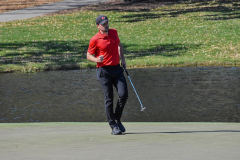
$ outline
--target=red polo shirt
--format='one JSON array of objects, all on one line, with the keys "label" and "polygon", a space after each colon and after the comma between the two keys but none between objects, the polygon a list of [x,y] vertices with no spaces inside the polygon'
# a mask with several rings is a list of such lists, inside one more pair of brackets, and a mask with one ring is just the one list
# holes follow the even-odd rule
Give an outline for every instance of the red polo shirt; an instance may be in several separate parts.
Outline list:
[{"label": "red polo shirt", "polygon": [[120,60],[119,55],[118,46],[120,42],[120,40],[118,36],[117,30],[113,29],[109,29],[108,35],[102,35],[99,30],[99,32],[96,35],[92,37],[89,44],[88,53],[93,54],[95,54],[95,57],[98,57],[102,55],[104,56],[103,62],[97,63],[97,66],[98,68],[104,66],[111,66],[118,65]]}]

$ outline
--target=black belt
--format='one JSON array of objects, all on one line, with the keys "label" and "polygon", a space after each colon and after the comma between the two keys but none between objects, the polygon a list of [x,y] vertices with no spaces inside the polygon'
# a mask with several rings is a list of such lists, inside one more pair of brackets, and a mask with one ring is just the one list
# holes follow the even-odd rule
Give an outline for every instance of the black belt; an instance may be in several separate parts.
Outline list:
[{"label": "black belt", "polygon": [[[115,69],[120,67],[120,64],[112,66],[102,66],[102,68],[107,69]],[[100,68],[101,68],[101,67],[100,66]]]}]

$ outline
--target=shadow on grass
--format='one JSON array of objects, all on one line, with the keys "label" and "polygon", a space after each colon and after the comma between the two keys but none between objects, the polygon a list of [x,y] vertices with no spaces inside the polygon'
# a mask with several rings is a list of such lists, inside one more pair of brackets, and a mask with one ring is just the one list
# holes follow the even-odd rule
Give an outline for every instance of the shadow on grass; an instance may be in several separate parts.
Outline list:
[{"label": "shadow on grass", "polygon": [[[190,49],[195,48],[195,49],[201,46],[202,45],[184,44],[160,44],[162,45],[155,46],[147,45],[152,49],[140,49],[136,51],[126,51],[126,57],[131,60],[137,57],[142,57],[146,56],[155,55],[166,57],[177,57],[184,56],[186,52]],[[123,44],[125,49],[129,48],[127,47],[131,47],[134,45],[127,45]],[[140,45],[136,45],[134,46],[138,46]],[[147,47],[146,45],[145,48]]]},{"label": "shadow on grass", "polygon": [[165,17],[177,17],[183,14],[191,13],[196,12],[217,12],[217,14],[211,15],[207,15],[205,19],[206,20],[222,20],[235,19],[240,18],[240,12],[235,12],[240,10],[240,8],[235,9],[235,10],[234,14],[233,11],[233,9],[229,7],[215,6],[217,7],[204,7],[189,9],[183,9],[169,10],[165,10],[163,11],[168,11],[168,13],[161,14],[157,14],[153,12],[146,12],[134,14],[131,14],[124,16],[119,17],[124,20],[116,21],[113,22],[128,22],[130,23],[133,22],[138,22],[145,21],[149,19],[155,19]]},{"label": "shadow on grass", "polygon": [[[78,41],[45,41],[41,42],[37,41],[37,42],[8,43],[4,43],[0,44],[0,50],[2,55],[0,58],[0,64],[3,65],[14,64],[23,65],[23,66],[27,63],[36,63],[43,64],[46,66],[51,65],[58,65],[60,66],[68,64],[72,64],[73,68],[71,69],[75,69],[80,66],[75,65],[73,64],[77,64],[83,61],[86,57],[86,52],[88,45],[89,44]],[[61,66],[60,69],[62,69]]]},{"label": "shadow on grass", "polygon": [[[218,14],[214,15],[210,15],[210,16],[204,19],[209,20],[224,20],[240,18],[239,12],[240,8],[240,4],[238,1],[237,3],[233,1],[233,2],[228,1],[224,2],[218,1],[201,2],[196,3],[187,1],[181,1],[181,3],[191,5],[190,7],[186,8],[166,9],[161,11],[167,12],[165,13],[160,14],[154,13],[157,11],[151,10],[151,9],[160,7],[160,11],[162,6],[178,4],[180,3],[178,0],[168,1],[163,0],[161,1],[155,0],[157,1],[152,1],[140,0],[140,1],[133,3],[128,2],[124,3],[118,3],[108,4],[108,6],[104,5],[106,3],[100,4],[89,9],[90,10],[104,11],[123,12],[129,12],[129,14],[120,17],[121,20],[113,21],[116,22],[138,22],[145,21],[149,19],[155,19],[163,17],[177,17],[184,14],[196,12],[215,12]],[[132,12],[133,14],[130,13]]]},{"label": "shadow on grass", "polygon": [[207,15],[205,19],[208,20],[224,20],[235,19],[240,18],[240,13],[221,13],[223,14],[208,15]]},{"label": "shadow on grass", "polygon": [[[16,65],[24,66],[30,63],[36,63],[44,66],[45,70],[66,70],[79,69],[82,67],[78,65],[82,62],[86,62],[86,55],[88,47],[88,43],[84,43],[79,41],[46,41],[44,42],[35,42],[13,43],[4,43],[0,44],[2,52],[0,58],[0,65],[2,66],[11,64]],[[182,56],[191,48],[196,48],[201,45],[183,44],[163,44],[156,46],[146,45],[141,47],[145,48],[149,47],[151,49],[139,49],[135,51],[131,51],[128,47],[139,47],[139,45],[129,45],[123,44],[125,51],[126,58],[130,60],[134,59],[138,57],[143,57],[151,55],[155,55],[167,57],[178,57]],[[90,63],[89,66],[84,66],[91,68],[93,67]]]},{"label": "shadow on grass", "polygon": [[228,133],[236,133],[240,132],[239,130],[217,130],[215,131],[185,131],[169,132],[146,132],[130,133],[123,133],[126,134],[174,134],[189,133],[225,133],[223,132]]}]

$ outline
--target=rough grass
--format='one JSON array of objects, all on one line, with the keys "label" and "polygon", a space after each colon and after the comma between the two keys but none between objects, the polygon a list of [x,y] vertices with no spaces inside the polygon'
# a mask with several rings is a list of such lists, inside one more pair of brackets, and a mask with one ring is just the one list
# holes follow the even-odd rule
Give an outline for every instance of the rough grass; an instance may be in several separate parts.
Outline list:
[{"label": "rough grass", "polygon": [[239,54],[240,46],[239,42],[240,32],[240,12],[239,7],[231,4],[222,4],[221,6],[213,3],[189,3],[185,4],[178,4],[161,7],[145,11],[140,10],[132,11],[113,10],[101,11],[81,11],[65,14],[46,16],[25,20],[1,23],[0,56],[0,68],[1,72],[9,72],[13,71],[28,72],[32,72],[42,70],[73,69],[94,67],[96,65],[86,60],[86,53],[90,39],[97,31],[94,21],[99,14],[104,14],[108,16],[111,21],[109,26],[118,30],[119,36],[124,46],[128,67],[172,66],[224,66],[228,65],[233,66],[239,66],[240,52]]}]

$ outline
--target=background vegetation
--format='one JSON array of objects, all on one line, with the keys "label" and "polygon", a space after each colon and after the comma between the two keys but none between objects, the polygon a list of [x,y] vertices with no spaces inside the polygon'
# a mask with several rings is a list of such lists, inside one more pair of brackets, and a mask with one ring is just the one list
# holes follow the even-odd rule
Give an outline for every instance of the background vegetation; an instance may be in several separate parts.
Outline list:
[{"label": "background vegetation", "polygon": [[230,1],[218,3],[215,1],[204,1],[200,2],[190,1],[151,9],[127,10],[123,10],[113,9],[96,11],[86,10],[64,14],[60,14],[10,22],[0,23],[1,28],[0,33],[0,72],[32,72],[44,70],[74,69],[85,68],[92,68],[96,65],[86,60],[86,54],[90,38],[98,31],[95,24],[95,19],[98,15],[103,14],[107,15],[110,20],[110,27],[118,30],[119,36],[124,46],[128,67],[179,66],[197,66],[201,65],[208,66],[223,66],[230,65],[239,66],[240,51],[240,19],[240,8],[239,3]]}]

